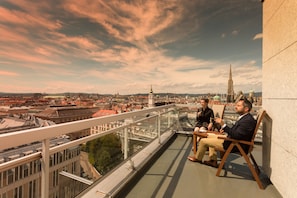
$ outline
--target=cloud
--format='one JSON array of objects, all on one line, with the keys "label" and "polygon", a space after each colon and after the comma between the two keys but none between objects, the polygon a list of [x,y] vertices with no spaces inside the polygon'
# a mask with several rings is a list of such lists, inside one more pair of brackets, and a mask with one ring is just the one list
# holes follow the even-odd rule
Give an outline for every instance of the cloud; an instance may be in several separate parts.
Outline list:
[{"label": "cloud", "polygon": [[[7,0],[7,5],[13,5],[10,7],[0,4],[0,27],[1,31],[0,48],[1,66],[5,66],[3,70],[22,75],[17,79],[10,78],[20,85],[14,88],[19,91],[28,91],[55,92],[68,91],[112,93],[130,93],[143,92],[152,85],[156,91],[181,93],[214,92],[225,90],[228,77],[228,65],[222,60],[216,60],[214,51],[206,58],[201,55],[200,51],[204,48],[203,43],[204,39],[201,35],[200,28],[204,28],[207,21],[232,12],[226,12],[227,6],[222,9],[209,13],[210,6],[217,5],[206,1],[193,1],[189,0],[181,1],[119,1],[115,0],[109,1],[100,0],[96,1],[87,0],[77,1],[73,0],[53,1],[19,1]],[[234,67],[236,82],[249,80],[256,84],[256,78],[251,77],[253,69],[260,69],[256,62],[248,63],[248,59],[243,61],[234,63]],[[240,28],[232,27],[234,35],[238,35]],[[245,65],[245,69],[240,70],[241,74],[237,74],[237,70]],[[230,32],[230,28],[217,31],[220,32]],[[256,91],[261,86],[257,85]],[[225,33],[220,36],[226,37]],[[0,87],[7,90],[8,88]]]},{"label": "cloud", "polygon": [[[65,10],[79,18],[85,18],[103,28],[109,35],[114,38],[114,42],[123,42],[137,47],[146,52],[151,49],[152,46],[158,46],[174,42],[177,38],[170,36],[167,38],[159,35],[164,31],[178,23],[183,17],[183,7],[179,5],[179,2],[171,1],[162,2],[160,1],[145,1],[141,4],[137,1],[104,1],[102,0],[94,2],[84,1],[75,1],[69,0],[64,3]],[[158,38],[162,38],[162,40],[158,40]]]},{"label": "cloud", "polygon": [[239,30],[234,30],[230,33],[235,36],[239,34]]},{"label": "cloud", "polygon": [[262,39],[263,38],[263,34],[261,33],[256,34],[253,38],[253,40]]},{"label": "cloud", "polygon": [[4,22],[11,25],[15,26],[28,27],[34,28],[36,27],[54,30],[61,28],[61,26],[60,22],[55,20],[51,20],[42,15],[42,10],[45,6],[45,4],[44,3],[32,2],[14,1],[9,2],[13,4],[22,8],[22,12],[21,10],[15,10],[5,9],[4,7],[0,7],[0,22]]},{"label": "cloud", "polygon": [[0,69],[0,76],[19,76],[19,74],[14,72],[6,71],[1,70],[3,71],[1,71]]}]

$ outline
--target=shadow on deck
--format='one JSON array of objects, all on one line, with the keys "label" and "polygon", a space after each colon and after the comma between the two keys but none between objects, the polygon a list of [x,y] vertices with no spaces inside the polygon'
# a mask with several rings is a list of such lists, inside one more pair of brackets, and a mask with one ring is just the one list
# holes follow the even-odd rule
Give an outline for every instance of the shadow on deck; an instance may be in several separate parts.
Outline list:
[{"label": "shadow on deck", "polygon": [[[254,180],[251,173],[243,159],[231,154],[225,165],[225,170],[222,171],[220,177],[215,176],[217,169],[193,162],[187,160],[187,156],[193,154],[191,153],[192,143],[192,137],[189,135],[178,134],[175,139],[154,163],[131,185],[132,187],[121,193],[120,197],[177,197],[206,197],[210,198],[215,197],[225,198],[235,197],[239,197],[243,198],[247,197],[278,198],[282,197],[267,177],[263,173],[259,176],[265,188],[264,190],[259,189],[257,184]],[[256,145],[253,154],[260,168],[262,164],[262,145]],[[207,159],[207,154],[204,158]]]}]

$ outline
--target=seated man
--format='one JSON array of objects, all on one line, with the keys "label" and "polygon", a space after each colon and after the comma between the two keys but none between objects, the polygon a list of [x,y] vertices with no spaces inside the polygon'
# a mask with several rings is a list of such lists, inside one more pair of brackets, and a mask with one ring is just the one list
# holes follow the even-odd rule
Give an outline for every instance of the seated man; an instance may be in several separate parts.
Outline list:
[{"label": "seated man", "polygon": [[208,102],[210,101],[206,98],[203,98],[200,100],[201,108],[198,108],[196,116],[196,123],[194,131],[199,131],[200,128],[203,127],[207,130],[211,130],[212,128],[212,124],[214,124],[210,121],[214,118],[214,114],[212,109],[208,107]]},{"label": "seated man", "polygon": [[[195,138],[197,138],[197,132],[199,132],[199,130],[203,128],[205,130],[211,130],[213,125],[214,124],[210,121],[214,119],[214,114],[212,109],[208,107],[208,102],[210,101],[206,98],[203,98],[200,100],[201,108],[198,108],[196,116],[196,123],[193,134],[193,149],[197,147],[194,147],[194,143],[195,145],[197,141]],[[194,153],[196,152],[195,150]]]},{"label": "seated man", "polygon": [[[252,105],[249,101],[245,99],[240,99],[236,104],[235,108],[236,112],[240,115],[238,119],[234,125],[230,129],[224,122],[221,118],[216,118],[218,119],[214,120],[222,126],[221,133],[225,132],[229,138],[244,140],[250,141],[253,135],[256,125],[256,121],[250,113],[251,108],[252,110]],[[202,138],[199,143],[198,150],[195,156],[190,156],[187,158],[191,161],[202,163],[202,160],[206,150],[209,147],[209,161],[204,161],[204,164],[215,167],[217,167],[217,154],[214,148],[217,148],[221,150],[226,150],[231,142],[229,141],[225,141],[222,139],[218,139],[216,135],[211,135],[206,138]],[[248,148],[247,145],[241,145],[246,152]]]}]

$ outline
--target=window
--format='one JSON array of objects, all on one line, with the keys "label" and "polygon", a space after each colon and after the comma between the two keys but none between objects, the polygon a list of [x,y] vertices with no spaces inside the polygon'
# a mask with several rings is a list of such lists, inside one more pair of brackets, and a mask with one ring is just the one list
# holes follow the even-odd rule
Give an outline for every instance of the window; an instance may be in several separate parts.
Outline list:
[{"label": "window", "polygon": [[22,198],[23,197],[22,194],[22,186],[15,188],[14,191],[14,198]]},{"label": "window", "polygon": [[24,166],[23,164],[23,173],[24,177],[27,177],[29,174],[29,169],[30,165],[29,164],[25,164]]},{"label": "window", "polygon": [[57,153],[59,154],[59,163],[62,163],[63,161],[63,153],[61,152]]},{"label": "window", "polygon": [[19,178],[19,167],[16,167],[15,170],[15,175],[14,173],[15,179],[14,181],[17,181]]},{"label": "window", "polygon": [[24,172],[23,166],[24,168],[24,165],[20,165],[22,166],[19,166],[19,179],[22,179],[24,174],[24,173],[23,170]]},{"label": "window", "polygon": [[53,180],[53,187],[57,186],[58,184],[59,170],[55,170],[52,172],[53,178],[52,182]]},{"label": "window", "polygon": [[9,170],[7,171],[8,173],[7,177],[8,185],[13,183],[14,181],[14,169]]},{"label": "window", "polygon": [[72,171],[71,173],[73,174],[77,172],[75,171],[76,169],[76,162],[74,162],[70,165],[72,165],[71,169],[72,168],[71,172]]}]

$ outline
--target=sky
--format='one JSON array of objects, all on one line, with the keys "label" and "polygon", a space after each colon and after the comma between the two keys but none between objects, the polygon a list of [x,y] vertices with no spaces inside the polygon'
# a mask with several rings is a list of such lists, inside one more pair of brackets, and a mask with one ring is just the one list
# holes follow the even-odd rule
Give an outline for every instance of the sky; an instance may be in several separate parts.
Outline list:
[{"label": "sky", "polygon": [[111,94],[127,94],[148,93],[152,88],[154,93],[176,93],[201,94],[208,93],[223,94],[227,93],[230,64],[231,66],[234,91],[247,93],[252,90],[258,92],[262,90],[262,3],[258,0],[117,0],[50,0],[46,1],[34,0],[27,1],[19,0],[0,0],[0,92],[19,93],[61,93],[65,92]]}]

